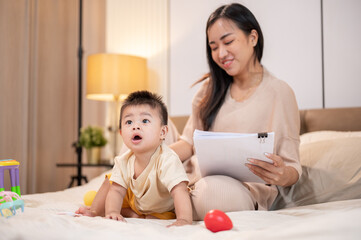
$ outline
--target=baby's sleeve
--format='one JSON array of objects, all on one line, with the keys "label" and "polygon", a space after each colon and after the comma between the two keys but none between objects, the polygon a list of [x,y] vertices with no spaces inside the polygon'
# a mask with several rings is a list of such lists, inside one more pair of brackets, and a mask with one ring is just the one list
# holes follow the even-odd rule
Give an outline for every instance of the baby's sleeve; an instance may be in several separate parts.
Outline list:
[{"label": "baby's sleeve", "polygon": [[127,179],[128,179],[127,172],[127,166],[126,162],[127,162],[123,156],[119,156],[115,158],[114,165],[111,176],[109,180],[109,181],[114,182],[122,186],[127,189],[129,185]]},{"label": "baby's sleeve", "polygon": [[173,188],[173,187],[180,183],[184,181],[188,183],[190,181],[189,180],[182,164],[178,156],[175,153],[173,154],[162,157],[160,165],[159,164],[158,175],[159,179],[163,185],[167,188],[170,193]]}]

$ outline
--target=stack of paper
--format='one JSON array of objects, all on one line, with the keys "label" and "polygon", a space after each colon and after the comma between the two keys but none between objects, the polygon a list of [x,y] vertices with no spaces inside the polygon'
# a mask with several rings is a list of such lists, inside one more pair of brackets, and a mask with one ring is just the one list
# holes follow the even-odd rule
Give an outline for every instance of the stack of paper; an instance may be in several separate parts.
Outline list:
[{"label": "stack of paper", "polygon": [[268,133],[253,133],[249,134],[233,133],[212,132],[195,130],[194,135],[194,144],[200,170],[203,177],[210,175],[226,175],[237,179],[244,182],[255,182],[264,183],[263,180],[251,172],[245,165],[245,163],[249,163],[247,159],[252,158],[261,160],[272,163],[272,161],[265,156],[264,153],[273,153],[274,143],[274,132]]}]

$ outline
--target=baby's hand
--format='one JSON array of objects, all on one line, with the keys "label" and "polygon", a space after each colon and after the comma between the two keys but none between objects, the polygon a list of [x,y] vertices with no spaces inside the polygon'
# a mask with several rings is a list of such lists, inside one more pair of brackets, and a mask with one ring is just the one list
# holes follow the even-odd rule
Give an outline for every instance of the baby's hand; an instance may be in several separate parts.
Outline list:
[{"label": "baby's hand", "polygon": [[123,216],[118,213],[111,213],[109,214],[108,214],[104,217],[107,219],[112,219],[114,220],[126,222],[126,221],[123,217]]},{"label": "baby's hand", "polygon": [[193,223],[191,222],[190,222],[184,219],[178,219],[172,224],[167,226],[167,227],[178,226],[190,225]]}]

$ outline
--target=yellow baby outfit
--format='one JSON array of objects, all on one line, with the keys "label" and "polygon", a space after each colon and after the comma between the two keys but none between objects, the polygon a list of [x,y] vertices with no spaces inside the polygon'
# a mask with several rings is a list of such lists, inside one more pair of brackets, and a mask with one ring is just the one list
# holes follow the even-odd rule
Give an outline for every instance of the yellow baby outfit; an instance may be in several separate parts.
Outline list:
[{"label": "yellow baby outfit", "polygon": [[110,177],[109,180],[118,184],[127,189],[127,194],[123,201],[123,208],[129,207],[139,215],[151,215],[161,219],[170,219],[175,218],[174,209],[174,203],[170,193],[174,186],[184,181],[189,183],[189,181],[182,164],[177,154],[167,146],[165,144],[161,144],[152,156],[148,165],[136,179],[133,178],[134,174],[134,167],[135,157],[133,153],[129,150],[122,155],[115,158],[115,164]]}]

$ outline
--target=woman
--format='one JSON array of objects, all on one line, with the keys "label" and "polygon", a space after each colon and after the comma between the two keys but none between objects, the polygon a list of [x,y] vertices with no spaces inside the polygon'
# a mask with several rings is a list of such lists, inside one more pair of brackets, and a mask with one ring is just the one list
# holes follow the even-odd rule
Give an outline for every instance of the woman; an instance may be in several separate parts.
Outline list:
[{"label": "woman", "polygon": [[263,50],[263,37],[261,29],[253,14],[245,7],[235,3],[219,7],[209,17],[206,28],[207,42],[207,55],[210,72],[209,77],[200,80],[203,84],[195,96],[192,103],[192,112],[180,140],[171,146],[183,161],[190,158],[193,154],[193,133],[195,129],[219,132],[238,132],[242,133],[275,132],[275,141],[274,154],[265,155],[274,163],[269,163],[255,159],[251,159],[247,167],[255,174],[264,180],[268,184],[252,183],[245,183],[226,176],[208,176],[201,179],[192,186],[191,194],[195,220],[201,220],[210,209],[218,209],[226,211],[255,210],[259,209],[268,210],[278,194],[277,186],[287,187],[295,184],[301,175],[302,171],[299,161],[299,113],[296,100],[292,89],[284,82],[275,78],[262,66],[261,61]]}]

